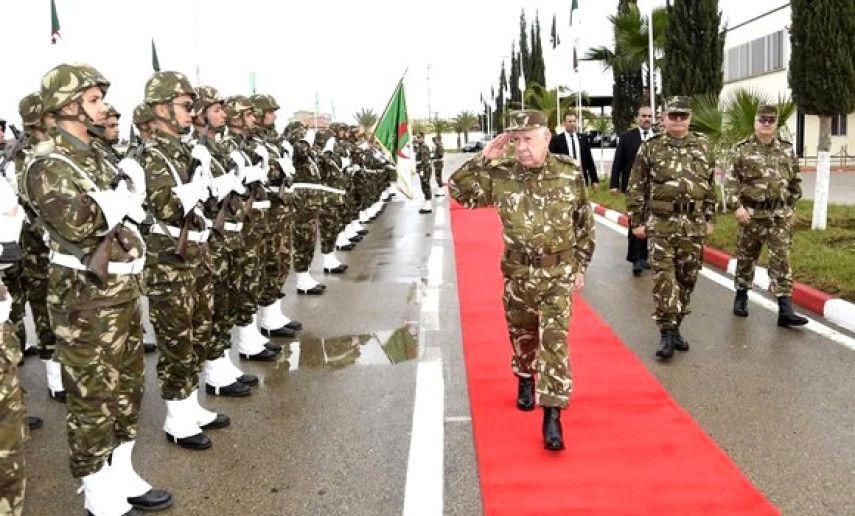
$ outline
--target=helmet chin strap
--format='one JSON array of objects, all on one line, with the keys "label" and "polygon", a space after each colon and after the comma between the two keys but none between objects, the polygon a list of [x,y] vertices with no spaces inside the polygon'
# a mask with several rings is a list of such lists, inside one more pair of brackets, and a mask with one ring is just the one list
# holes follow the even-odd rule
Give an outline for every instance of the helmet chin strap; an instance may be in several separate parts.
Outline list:
[{"label": "helmet chin strap", "polygon": [[172,102],[168,102],[167,108],[169,113],[169,117],[162,117],[158,115],[155,110],[155,118],[163,122],[169,126],[175,132],[180,135],[185,135],[190,133],[191,127],[183,128],[177,121],[175,115],[174,106]]}]

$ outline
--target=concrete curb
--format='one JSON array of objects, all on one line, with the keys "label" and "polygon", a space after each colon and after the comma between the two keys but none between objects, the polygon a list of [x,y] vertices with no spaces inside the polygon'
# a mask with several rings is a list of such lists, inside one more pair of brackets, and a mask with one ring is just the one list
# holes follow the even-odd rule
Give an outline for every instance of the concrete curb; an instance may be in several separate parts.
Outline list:
[{"label": "concrete curb", "polygon": [[[824,317],[830,321],[850,331],[855,331],[855,304],[833,296],[810,286],[799,282],[794,282],[792,299],[794,303],[807,310]],[[705,245],[704,252],[704,262],[724,270],[730,274],[734,274],[737,260],[724,251]],[[624,214],[604,207],[596,203],[591,202],[594,212],[613,222],[625,227],[629,227],[629,218]],[[755,275],[754,284],[761,289],[767,290],[769,286],[768,269],[758,266]]]}]

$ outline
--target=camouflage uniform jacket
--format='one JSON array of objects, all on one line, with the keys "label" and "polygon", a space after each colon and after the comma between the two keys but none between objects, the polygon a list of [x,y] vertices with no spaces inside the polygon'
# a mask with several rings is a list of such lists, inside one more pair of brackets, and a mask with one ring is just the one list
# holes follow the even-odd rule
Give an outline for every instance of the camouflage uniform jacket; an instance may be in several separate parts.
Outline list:
[{"label": "camouflage uniform jacket", "polygon": [[688,236],[705,236],[707,223],[714,223],[716,200],[714,186],[715,161],[706,138],[693,132],[682,138],[673,138],[663,132],[642,143],[633,166],[626,195],[626,204],[633,228],[644,225],[650,233],[673,234],[679,233]]},{"label": "camouflage uniform jacket", "polygon": [[[226,131],[223,136],[218,142],[220,147],[226,155],[230,156],[235,150],[244,156],[245,160],[244,166],[249,166],[255,164],[260,161],[260,157],[248,148],[248,141],[245,137],[230,131]],[[245,200],[251,198],[253,202],[262,202],[270,199],[269,198],[266,188],[258,181],[246,185],[246,193],[242,196]],[[231,164],[233,162],[230,157]]]},{"label": "camouflage uniform jacket", "polygon": [[443,159],[444,155],[444,148],[441,142],[437,144],[436,144],[433,150],[432,160],[436,161],[440,161]]},{"label": "camouflage uniform jacket", "polygon": [[[141,165],[145,171],[147,186],[146,198],[149,209],[157,222],[179,229],[184,225],[184,209],[178,197],[173,191],[173,187],[190,182],[193,171],[189,170],[193,160],[190,148],[178,138],[158,131],[147,143],[141,159]],[[204,251],[199,243],[190,241],[184,263],[180,264],[170,257],[175,251],[177,237],[152,232],[147,236],[148,252],[148,259],[154,263],[161,262],[165,260],[178,266],[194,267],[197,259]],[[189,230],[200,232],[206,229],[205,222],[201,215],[201,205],[197,204],[199,212],[191,211],[189,215]]]},{"label": "camouflage uniform jacket", "polygon": [[414,149],[416,164],[417,171],[422,171],[430,165],[431,153],[429,148],[426,144],[422,143],[414,143]]},{"label": "camouflage uniform jacket", "polygon": [[287,182],[286,174],[279,160],[287,159],[291,159],[290,156],[283,156],[283,150],[274,131],[264,131],[262,130],[252,137],[250,144],[253,148],[257,145],[263,146],[267,151],[269,156],[268,171],[268,185],[266,189],[268,193],[268,198],[272,199],[290,209],[293,203],[291,196],[287,191],[285,186]]},{"label": "camouflage uniform jacket", "polygon": [[[86,256],[94,251],[109,229],[101,209],[87,193],[94,189],[103,190],[110,189],[116,173],[95,149],[62,130],[52,129],[47,140],[38,144],[28,162],[24,178],[26,196],[35,211],[50,230],[75,246]],[[86,272],[52,264],[50,272],[50,286],[47,303],[65,307],[88,308],[118,305],[138,298],[140,294],[140,275],[110,274],[106,286],[102,288],[92,281]],[[130,262],[143,257],[146,251],[142,238],[132,224],[119,225],[119,236],[129,244],[127,253],[114,237],[110,247],[110,260],[114,262]],[[49,246],[52,252],[74,254],[71,249],[64,249],[52,238]]]},{"label": "camouflage uniform jacket", "polygon": [[105,140],[99,137],[93,137],[91,144],[102,156],[105,159],[114,165],[117,165],[122,158],[113,146]]},{"label": "camouflage uniform jacket", "polygon": [[[245,213],[244,203],[240,201],[240,196],[233,193],[226,196],[222,201],[218,201],[216,197],[212,196],[204,202],[204,215],[211,220],[216,220],[221,208],[225,209],[224,218],[225,222],[234,223],[239,223],[244,221]],[[213,177],[217,178],[227,173],[231,173],[236,166],[226,152],[221,144],[212,138],[205,138],[204,145],[212,155],[211,172]],[[198,143],[200,142],[196,139],[191,145]]]},{"label": "camouflage uniform jacket", "polygon": [[[480,152],[451,176],[450,185],[452,197],[469,209],[496,205],[503,225],[503,237],[506,249],[532,256],[570,252],[572,271],[585,272],[594,250],[595,241],[593,212],[588,199],[583,177],[576,164],[566,156],[548,154],[544,166],[532,169],[524,168],[514,157],[488,160]],[[504,270],[515,276],[528,274],[528,267],[505,263]]]},{"label": "camouflage uniform jacket", "polygon": [[[776,138],[769,144],[765,144],[753,135],[735,145],[733,162],[727,174],[727,182],[731,195],[730,203],[737,208],[744,206],[752,212],[752,216],[765,217],[777,211],[789,211],[801,197],[801,192],[798,160],[790,142]],[[757,203],[777,203],[774,208],[753,207]]]}]

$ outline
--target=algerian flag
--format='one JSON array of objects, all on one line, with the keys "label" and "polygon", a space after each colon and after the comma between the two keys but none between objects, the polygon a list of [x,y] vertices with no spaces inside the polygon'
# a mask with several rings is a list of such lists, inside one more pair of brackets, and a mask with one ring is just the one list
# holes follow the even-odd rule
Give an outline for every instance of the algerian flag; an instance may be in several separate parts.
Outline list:
[{"label": "algerian flag", "polygon": [[521,69],[518,81],[518,87],[521,92],[524,93],[526,89],[525,77]]},{"label": "algerian flag", "polygon": [[60,37],[60,25],[56,8],[55,4],[55,0],[51,0],[51,41],[54,45]]},{"label": "algerian flag", "polygon": [[[555,13],[553,16],[551,32],[550,38],[553,50],[560,45],[560,38],[558,33]],[[571,16],[572,18],[572,13]]]},{"label": "algerian flag", "polygon": [[394,157],[397,167],[397,187],[406,198],[413,199],[413,194],[411,185],[412,179],[415,175],[415,164],[411,133],[409,125],[403,82],[403,77],[396,87],[388,104],[380,118],[375,130],[375,136],[385,151]]},{"label": "algerian flag", "polygon": [[578,61],[576,48],[574,46],[573,53],[573,69],[574,73],[579,71],[579,66]]},{"label": "algerian flag", "polygon": [[154,72],[160,72],[160,66],[158,57],[154,40],[152,37],[151,43],[152,65]]},{"label": "algerian flag", "polygon": [[572,0],[571,6],[570,17],[570,25],[572,28],[573,24],[573,15],[574,11],[578,9],[578,4],[577,0]]}]

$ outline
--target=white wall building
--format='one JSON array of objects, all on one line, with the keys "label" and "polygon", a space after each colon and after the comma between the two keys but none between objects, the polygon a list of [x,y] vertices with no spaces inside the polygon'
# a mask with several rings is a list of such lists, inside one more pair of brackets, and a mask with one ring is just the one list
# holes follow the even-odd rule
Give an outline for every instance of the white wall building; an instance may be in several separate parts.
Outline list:
[{"label": "white wall building", "polygon": [[[724,87],[720,95],[725,98],[733,89],[741,87],[756,90],[772,97],[793,97],[788,82],[788,72],[790,56],[790,39],[791,9],[788,3],[778,8],[762,13],[747,20],[737,19],[738,13],[722,13],[731,20],[725,40],[724,71]],[[793,143],[799,155],[808,158],[815,158],[819,131],[819,117],[811,115],[806,115],[799,110],[787,123]],[[855,155],[855,113],[837,115],[833,120],[831,153],[834,157],[846,150],[849,155]],[[832,166],[840,162],[833,157]]]}]

